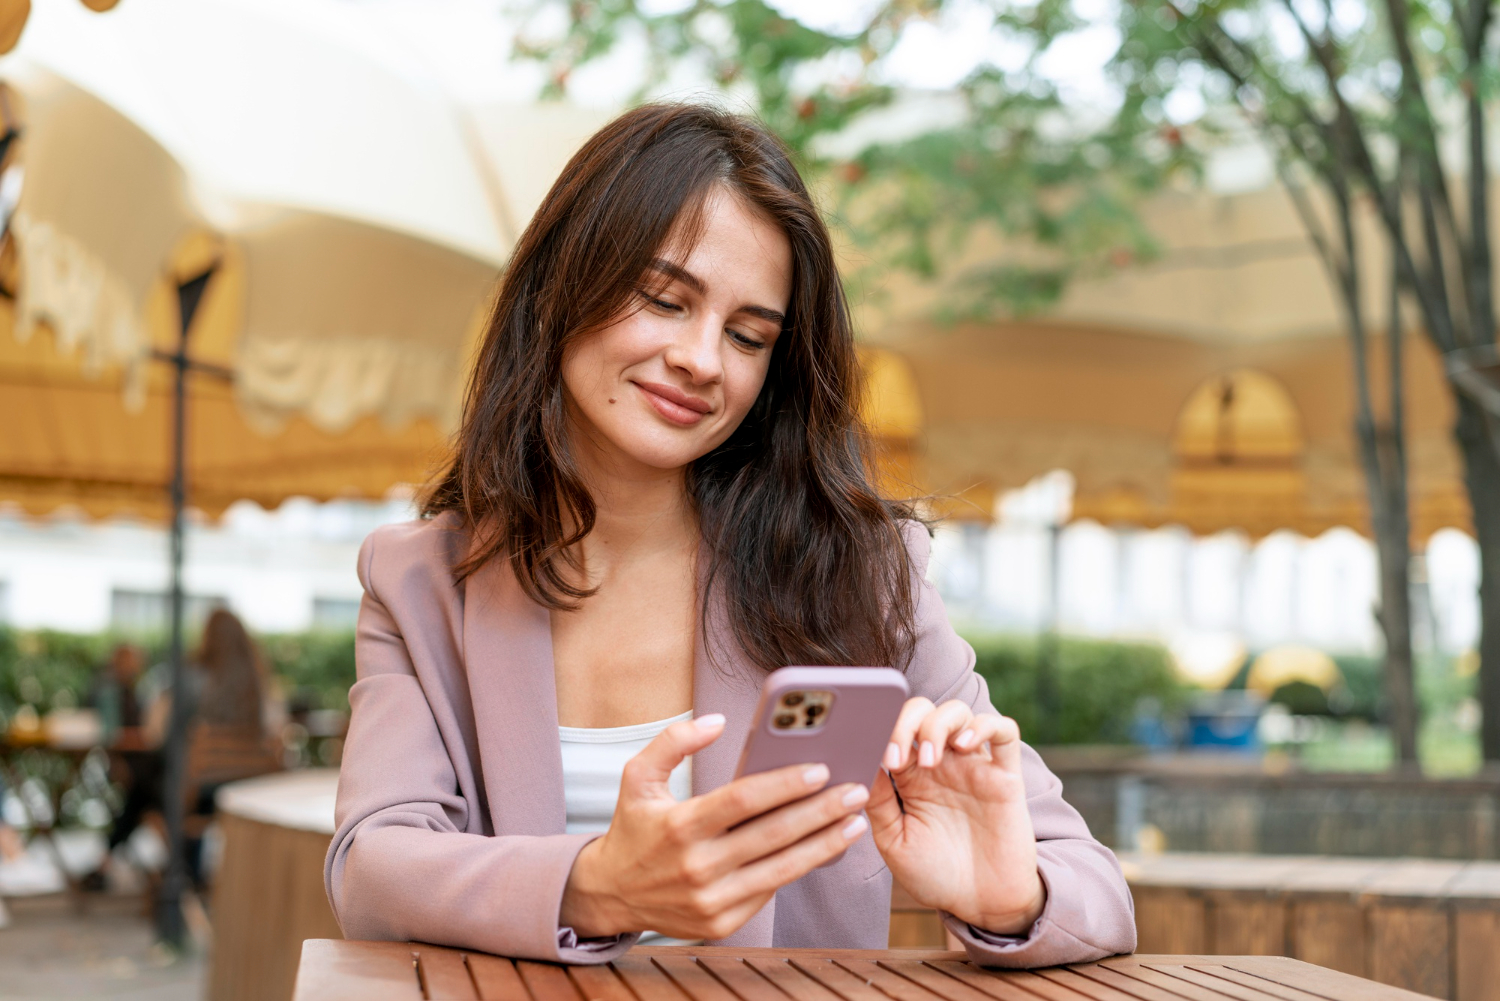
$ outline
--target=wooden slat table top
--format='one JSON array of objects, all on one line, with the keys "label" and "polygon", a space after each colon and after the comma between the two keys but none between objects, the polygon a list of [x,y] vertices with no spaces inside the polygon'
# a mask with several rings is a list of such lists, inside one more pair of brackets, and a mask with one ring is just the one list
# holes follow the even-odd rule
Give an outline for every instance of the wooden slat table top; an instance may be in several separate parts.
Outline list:
[{"label": "wooden slat table top", "polygon": [[608,966],[571,967],[510,959],[422,944],[328,940],[305,941],[293,1001],[623,1001],[1430,1001],[1426,996],[1282,957],[1132,955],[1062,968],[1028,971],[993,970],[972,965],[963,953],[931,950],[838,950],[705,947],[638,947]]}]

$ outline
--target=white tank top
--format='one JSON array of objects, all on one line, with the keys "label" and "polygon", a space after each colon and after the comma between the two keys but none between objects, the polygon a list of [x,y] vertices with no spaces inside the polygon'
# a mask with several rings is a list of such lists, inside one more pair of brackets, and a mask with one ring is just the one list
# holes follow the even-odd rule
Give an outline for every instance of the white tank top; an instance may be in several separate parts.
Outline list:
[{"label": "white tank top", "polygon": [[[567,834],[607,831],[615,808],[625,764],[671,724],[692,719],[692,710],[670,719],[624,727],[606,728],[579,728],[559,726],[562,760]],[[691,761],[688,757],[669,773],[668,789],[676,800],[683,801],[692,795]],[[643,931],[640,943],[659,945],[685,945],[698,943],[668,938],[654,931]]]},{"label": "white tank top", "polygon": [[[607,728],[580,728],[559,726],[562,760],[567,834],[607,831],[616,805],[624,765],[671,724],[692,719],[692,710],[669,719],[631,726]],[[691,759],[686,759],[671,772],[668,787],[675,799],[682,801],[692,796]]]}]

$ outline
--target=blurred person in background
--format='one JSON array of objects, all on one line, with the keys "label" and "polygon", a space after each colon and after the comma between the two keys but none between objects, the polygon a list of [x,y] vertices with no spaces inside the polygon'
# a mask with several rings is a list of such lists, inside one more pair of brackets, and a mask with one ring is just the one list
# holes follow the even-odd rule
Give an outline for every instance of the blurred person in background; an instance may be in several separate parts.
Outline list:
[{"label": "blurred person in background", "polygon": [[[184,689],[190,732],[187,784],[187,862],[195,883],[202,884],[201,858],[202,832],[213,815],[215,794],[225,782],[265,771],[263,750],[285,714],[270,683],[264,658],[241,621],[228,609],[218,608],[208,615],[197,650],[191,655],[184,674]],[[109,851],[125,843],[149,813],[160,811],[163,803],[164,751],[176,695],[168,685],[160,685],[151,699],[140,698],[139,751],[125,750],[120,757],[142,761],[137,781],[127,789],[126,803],[112,825],[109,837]],[[105,884],[105,869],[86,877],[86,885],[101,889]],[[169,673],[153,668],[147,675],[169,677]],[[205,755],[199,741],[214,748]]]},{"label": "blurred person in background", "polygon": [[[240,620],[228,609],[218,608],[210,614],[204,626],[198,649],[190,656],[185,677],[190,719],[196,724],[218,727],[246,728],[268,734],[286,714],[269,676],[268,667],[256,644]],[[164,743],[171,715],[173,694],[168,686],[145,710],[144,730],[146,741],[157,748]]]},{"label": "blurred person in background", "polygon": [[106,743],[112,745],[123,738],[127,744],[139,733],[132,735],[127,731],[138,731],[143,721],[138,686],[144,672],[145,656],[140,647],[129,643],[119,643],[113,648],[108,662],[95,680],[89,702],[99,713]]},{"label": "blurred person in background", "polygon": [[[270,745],[271,728],[267,724],[286,715],[274,705],[267,666],[261,652],[239,618],[225,608],[217,608],[208,616],[198,648],[184,677],[191,731],[187,781],[187,862],[195,885],[202,886],[204,876],[202,862],[203,831],[215,811],[215,797],[219,788],[227,782],[266,771],[264,749]],[[174,697],[170,691],[154,703],[148,715],[147,732],[156,747],[165,742]]]},{"label": "blurred person in background", "polygon": [[144,678],[145,655],[139,646],[121,642],[114,647],[108,663],[97,678],[90,697],[90,704],[99,712],[106,745],[110,749],[111,777],[122,789],[123,800],[120,810],[112,820],[107,841],[107,851],[99,869],[83,877],[83,888],[98,891],[106,888],[108,867],[113,853],[130,838],[149,810],[160,808],[163,761],[158,745],[147,741],[143,728],[145,721],[144,706],[149,705]]}]

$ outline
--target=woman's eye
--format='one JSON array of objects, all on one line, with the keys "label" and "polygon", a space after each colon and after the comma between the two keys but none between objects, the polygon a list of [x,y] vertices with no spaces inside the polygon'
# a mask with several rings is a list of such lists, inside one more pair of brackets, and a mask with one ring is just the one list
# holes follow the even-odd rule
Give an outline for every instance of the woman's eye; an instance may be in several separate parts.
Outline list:
[{"label": "woman's eye", "polygon": [[726,328],[726,331],[735,342],[745,347],[753,349],[760,349],[766,346],[764,342],[744,334],[732,329]]},{"label": "woman's eye", "polygon": [[667,312],[677,312],[681,311],[682,307],[676,304],[657,298],[643,292],[642,295],[651,306]]}]

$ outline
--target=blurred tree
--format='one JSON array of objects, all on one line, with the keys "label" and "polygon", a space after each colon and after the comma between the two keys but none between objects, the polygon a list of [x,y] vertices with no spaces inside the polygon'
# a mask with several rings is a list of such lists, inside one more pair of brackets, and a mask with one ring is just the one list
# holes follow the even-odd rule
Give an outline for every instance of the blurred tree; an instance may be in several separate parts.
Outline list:
[{"label": "blurred tree", "polygon": [[[949,286],[948,316],[1033,311],[1054,302],[1071,279],[1152,257],[1153,241],[1134,210],[1141,197],[1177,180],[1197,177],[1205,147],[1248,123],[1270,151],[1344,308],[1357,386],[1355,430],[1367,482],[1381,571],[1380,623],[1386,642],[1386,697],[1400,762],[1415,763],[1417,711],[1413,682],[1409,590],[1409,523],[1402,414],[1401,301],[1412,301],[1426,334],[1443,354],[1496,343],[1487,187],[1450,178],[1487,178],[1485,112],[1496,85],[1491,0],[1145,0],[1103,5],[1076,0],[881,0],[863,5],[861,26],[844,32],[812,28],[761,0],[689,0],[666,10],[660,0],[535,0],[532,11],[552,13],[555,31],[522,37],[517,54],[547,63],[551,93],[562,93],[579,67],[634,45],[644,58],[637,99],[692,81],[719,87],[752,107],[795,148],[811,178],[830,192],[842,226],[870,251],[873,268],[898,267]],[[1500,428],[1475,401],[1457,392],[1457,437],[1482,557],[1481,695],[1484,756],[1500,761]],[[964,30],[987,32],[992,43],[942,102],[897,87],[890,60],[898,40],[919,21],[951,24],[965,17]],[[1087,29],[1110,31],[1118,46],[1103,72],[1110,94],[1086,104],[1069,97],[1049,59]],[[1370,328],[1360,260],[1389,258],[1386,409],[1379,417],[1371,385]],[[873,124],[925,101],[929,114],[894,130]],[[1381,225],[1374,233],[1354,224],[1362,199],[1373,207]],[[1442,152],[1458,143],[1465,154],[1445,163]],[[1191,110],[1168,116],[1170,101]]]},{"label": "blurred tree", "polygon": [[[1426,335],[1444,356],[1496,342],[1486,139],[1486,105],[1496,90],[1492,0],[1385,0],[1373,4],[1294,0],[1146,0],[1128,11],[1126,20],[1151,21],[1147,34],[1163,34],[1169,44],[1153,51],[1148,39],[1121,47],[1133,73],[1158,72],[1164,61],[1200,60],[1229,85],[1229,99],[1273,151],[1280,175],[1343,305],[1355,369],[1357,394],[1356,432],[1366,476],[1380,564],[1381,594],[1377,616],[1385,637],[1385,687],[1399,763],[1415,766],[1417,720],[1409,604],[1410,528],[1403,426],[1401,302],[1412,300]],[[1494,418],[1455,384],[1456,440],[1462,454],[1482,564],[1481,703],[1485,711],[1481,739],[1485,759],[1500,759],[1500,430]],[[1361,260],[1388,259],[1387,414],[1378,420],[1371,390]],[[1356,225],[1356,209],[1364,201],[1380,221],[1374,231]],[[1457,143],[1464,153],[1444,160]]]},{"label": "blurred tree", "polygon": [[[656,0],[522,0],[537,27],[520,32],[514,54],[546,64],[549,95],[564,94],[581,66],[630,48],[643,54],[643,71],[621,96],[639,100],[685,87],[717,88],[752,109],[793,148],[806,175],[830,201],[842,228],[871,254],[870,272],[897,267],[925,278],[942,277],[951,291],[945,310],[949,318],[1038,309],[1055,301],[1070,278],[1121,267],[1155,254],[1154,241],[1131,208],[1139,197],[1198,167],[1196,154],[1160,115],[1160,100],[1169,84],[1148,78],[1121,81],[1120,106],[1103,114],[1069,98],[1066,87],[1038,69],[1055,40],[1090,27],[1069,0],[1044,0],[1029,6],[930,0],[877,0],[859,29],[842,33],[810,27],[763,0],[692,0],[665,14]],[[942,18],[961,6],[976,8],[1008,54],[1003,65],[985,61],[947,91],[915,93],[892,82],[889,57],[906,27]],[[989,237],[989,252],[975,254],[974,240]],[[1007,249],[997,257],[992,243],[998,235]]]}]

